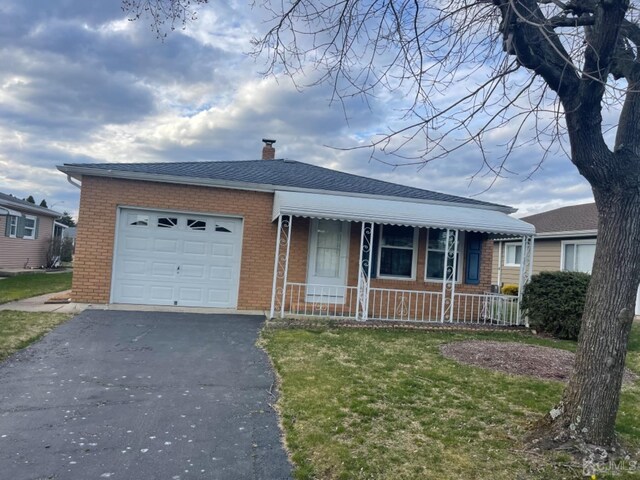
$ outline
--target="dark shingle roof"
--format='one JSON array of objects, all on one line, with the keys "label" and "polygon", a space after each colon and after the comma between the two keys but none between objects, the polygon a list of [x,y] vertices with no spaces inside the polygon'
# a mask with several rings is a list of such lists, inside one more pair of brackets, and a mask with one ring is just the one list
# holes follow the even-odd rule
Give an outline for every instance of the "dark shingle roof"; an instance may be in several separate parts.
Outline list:
[{"label": "dark shingle roof", "polygon": [[145,174],[150,176],[159,175],[233,182],[238,182],[283,187],[394,197],[492,207],[509,208],[505,206],[467,198],[396,184],[291,160],[269,160],[190,162],[160,163],[117,163],[95,164],[66,164],[60,169],[66,172],[67,167],[76,167],[110,171],[114,173],[132,173]]},{"label": "dark shingle roof", "polygon": [[597,230],[598,213],[595,203],[589,203],[559,208],[520,219],[534,225],[536,229],[536,233],[565,232],[592,230]]},{"label": "dark shingle roof", "polygon": [[21,209],[21,207],[34,213],[39,213],[43,215],[58,217],[62,215],[60,213],[47,208],[41,207],[11,195],[0,192],[0,205],[7,205],[7,202],[14,204],[13,208],[19,210]]}]

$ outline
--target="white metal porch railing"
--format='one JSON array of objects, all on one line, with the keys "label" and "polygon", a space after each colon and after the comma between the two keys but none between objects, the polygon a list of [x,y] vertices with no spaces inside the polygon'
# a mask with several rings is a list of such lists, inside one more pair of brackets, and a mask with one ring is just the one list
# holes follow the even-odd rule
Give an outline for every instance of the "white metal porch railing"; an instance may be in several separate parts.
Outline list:
[{"label": "white metal porch railing", "polygon": [[[343,319],[356,319],[357,287],[347,286],[313,285],[302,283],[288,283],[284,284],[283,307],[284,316],[301,317],[317,317]],[[441,321],[442,292],[375,288],[369,288],[368,320],[434,323]],[[453,323],[476,324],[490,324],[508,326],[522,325],[518,318],[518,297],[491,293],[471,294],[455,292],[451,318]]]}]

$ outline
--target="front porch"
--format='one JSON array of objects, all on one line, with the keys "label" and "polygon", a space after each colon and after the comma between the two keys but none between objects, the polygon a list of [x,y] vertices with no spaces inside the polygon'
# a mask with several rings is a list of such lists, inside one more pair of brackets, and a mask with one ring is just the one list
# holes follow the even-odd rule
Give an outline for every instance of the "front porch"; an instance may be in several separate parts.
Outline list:
[{"label": "front porch", "polygon": [[[484,324],[511,326],[526,325],[519,308],[522,292],[531,272],[531,254],[533,247],[533,230],[531,226],[503,213],[463,207],[437,206],[390,200],[342,198],[335,200],[336,196],[277,192],[274,204],[274,218],[278,223],[270,317],[292,318],[309,317],[365,321]],[[522,256],[519,295],[514,297],[491,291],[491,240],[494,236],[520,238],[522,243]],[[315,206],[322,207],[322,212],[309,211]]]}]

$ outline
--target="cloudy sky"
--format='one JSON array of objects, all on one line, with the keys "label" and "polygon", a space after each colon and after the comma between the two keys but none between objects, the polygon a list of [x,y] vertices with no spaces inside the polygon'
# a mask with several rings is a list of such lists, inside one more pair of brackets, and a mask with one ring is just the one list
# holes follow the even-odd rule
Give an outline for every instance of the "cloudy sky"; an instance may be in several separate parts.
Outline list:
[{"label": "cloudy sky", "polygon": [[[245,53],[251,50],[250,39],[264,31],[265,13],[242,2],[216,2],[202,8],[197,21],[159,41],[145,20],[130,23],[117,0],[2,0],[0,8],[0,191],[23,197],[46,198],[51,208],[77,213],[79,193],[55,167],[66,162],[127,162],[259,159],[262,137],[276,138],[277,158],[288,158],[410,185],[519,207],[519,216],[569,204],[590,201],[592,191],[563,153],[553,154],[529,180],[527,175],[540,159],[541,153],[537,148],[521,149],[511,159],[512,171],[484,192],[491,178],[481,177],[469,182],[480,163],[480,152],[473,146],[420,169],[413,165],[396,168],[370,160],[370,151],[336,149],[361,145],[373,134],[385,132],[390,125],[397,125],[399,97],[388,93],[372,99],[368,105],[354,99],[343,108],[330,102],[331,91],[327,86],[297,90],[287,77],[263,77],[264,59],[254,59]],[[508,128],[493,135],[493,144],[488,144],[489,158],[498,157],[510,132]]]}]

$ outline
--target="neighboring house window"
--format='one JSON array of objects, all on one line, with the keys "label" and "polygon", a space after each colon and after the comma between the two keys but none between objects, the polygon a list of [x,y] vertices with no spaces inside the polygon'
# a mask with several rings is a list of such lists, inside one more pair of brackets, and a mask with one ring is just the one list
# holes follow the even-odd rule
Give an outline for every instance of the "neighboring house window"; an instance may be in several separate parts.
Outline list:
[{"label": "neighboring house window", "polygon": [[[445,274],[444,261],[446,253],[446,247],[447,239],[446,230],[442,229],[428,229],[426,259],[425,280],[430,281],[443,281]],[[462,263],[460,260],[460,252],[464,250],[464,232],[458,232],[458,247],[456,255],[456,265],[455,280],[459,281],[462,268]],[[448,266],[453,267],[453,257],[448,259]]]},{"label": "neighboring house window", "polygon": [[504,266],[520,266],[521,262],[522,254],[522,245],[516,244],[505,244],[505,257]]},{"label": "neighboring house window", "polygon": [[22,238],[27,239],[35,239],[36,229],[36,217],[30,216],[25,216],[24,223],[24,233]]},{"label": "neighboring house window", "polygon": [[565,271],[569,271],[591,273],[593,264],[596,246],[596,240],[570,241],[562,241],[562,260],[561,268]]},{"label": "neighboring house window", "polygon": [[379,247],[379,253],[378,276],[407,279],[415,278],[415,254],[417,239],[417,230],[412,227],[389,225],[383,225],[381,229]]},{"label": "neighboring house window", "polygon": [[10,216],[9,223],[8,237],[16,238],[17,234],[18,218],[17,216]]}]

